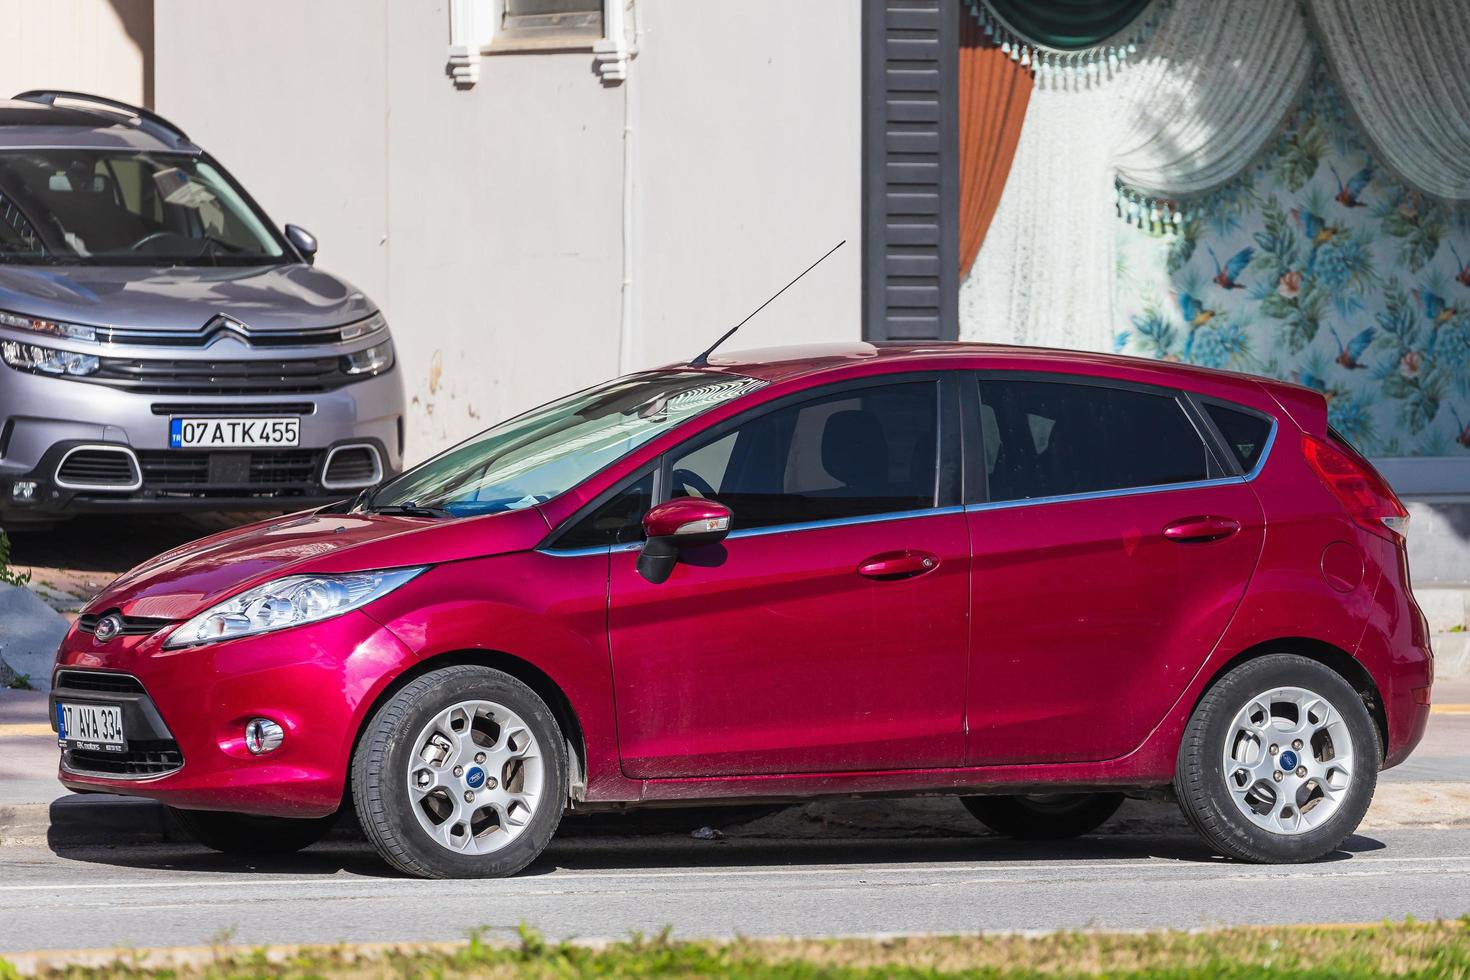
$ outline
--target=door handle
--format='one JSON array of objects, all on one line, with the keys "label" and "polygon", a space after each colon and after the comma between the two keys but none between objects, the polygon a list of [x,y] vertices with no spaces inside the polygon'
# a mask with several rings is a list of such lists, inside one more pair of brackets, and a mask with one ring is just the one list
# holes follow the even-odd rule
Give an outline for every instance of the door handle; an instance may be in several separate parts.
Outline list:
[{"label": "door handle", "polygon": [[874,555],[857,566],[857,572],[865,577],[882,580],[891,580],[915,577],[933,571],[940,563],[939,558],[933,554],[911,551],[896,551]]},{"label": "door handle", "polygon": [[1240,522],[1230,518],[1215,516],[1197,516],[1174,521],[1164,527],[1163,534],[1166,538],[1181,542],[1204,542],[1222,539],[1238,532],[1241,528]]}]

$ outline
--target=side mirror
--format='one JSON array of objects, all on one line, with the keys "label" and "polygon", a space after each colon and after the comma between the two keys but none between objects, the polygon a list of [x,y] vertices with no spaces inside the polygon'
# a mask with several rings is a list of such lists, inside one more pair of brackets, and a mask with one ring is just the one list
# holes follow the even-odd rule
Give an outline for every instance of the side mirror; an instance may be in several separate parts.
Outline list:
[{"label": "side mirror", "polygon": [[318,242],[315,236],[298,225],[288,224],[284,226],[285,236],[290,243],[302,256],[307,264],[313,264],[315,255],[318,249]]},{"label": "side mirror", "polygon": [[651,508],[644,516],[642,522],[646,539],[637,563],[638,572],[651,583],[661,584],[670,577],[682,549],[716,543],[724,539],[731,528],[732,512],[724,505],[708,499],[687,497],[670,500]]}]

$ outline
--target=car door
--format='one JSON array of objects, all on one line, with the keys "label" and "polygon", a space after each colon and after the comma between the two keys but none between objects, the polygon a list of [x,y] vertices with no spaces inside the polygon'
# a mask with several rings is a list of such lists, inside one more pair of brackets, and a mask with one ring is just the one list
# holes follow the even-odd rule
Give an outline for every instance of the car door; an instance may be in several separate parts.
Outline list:
[{"label": "car door", "polygon": [[664,457],[659,498],[701,494],[731,507],[734,528],[724,542],[683,557],[666,583],[651,584],[636,569],[637,547],[612,551],[608,616],[620,749],[625,774],[644,778],[950,767],[961,761],[969,593],[967,528],[959,497],[957,390],[931,376],[819,390],[727,422]]},{"label": "car door", "polygon": [[1019,374],[981,375],[966,393],[967,418],[979,418],[973,430],[986,494],[967,509],[974,557],[972,663],[969,688],[967,761],[979,765],[1103,760],[1125,755],[1156,726],[1212,650],[1239,604],[1262,547],[1264,528],[1261,507],[1247,482],[1213,445],[1209,427],[1187,399],[1175,391],[1087,379]]}]

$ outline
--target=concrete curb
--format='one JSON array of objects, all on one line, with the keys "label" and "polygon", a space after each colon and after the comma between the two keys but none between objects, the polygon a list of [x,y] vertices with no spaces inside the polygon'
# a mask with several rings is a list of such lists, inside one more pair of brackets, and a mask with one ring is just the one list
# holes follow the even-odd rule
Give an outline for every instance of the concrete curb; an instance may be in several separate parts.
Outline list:
[{"label": "concrete curb", "polygon": [[97,843],[124,843],[183,840],[182,836],[170,820],[164,807],[153,800],[92,794],[78,794],[58,798],[50,803],[22,804],[0,807],[0,845],[43,840],[54,846],[73,846]]}]

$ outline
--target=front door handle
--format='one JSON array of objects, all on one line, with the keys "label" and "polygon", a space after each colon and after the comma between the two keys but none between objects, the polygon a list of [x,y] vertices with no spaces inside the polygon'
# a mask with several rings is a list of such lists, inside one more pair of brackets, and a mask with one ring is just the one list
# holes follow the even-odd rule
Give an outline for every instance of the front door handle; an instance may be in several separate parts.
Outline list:
[{"label": "front door handle", "polygon": [[860,564],[857,569],[859,574],[873,579],[886,580],[909,578],[928,573],[938,567],[940,560],[933,554],[908,550],[882,553],[871,557]]},{"label": "front door handle", "polygon": [[1177,520],[1165,526],[1163,533],[1166,538],[1181,542],[1204,542],[1218,540],[1237,533],[1241,528],[1240,522],[1230,518],[1215,516],[1198,516]]}]

